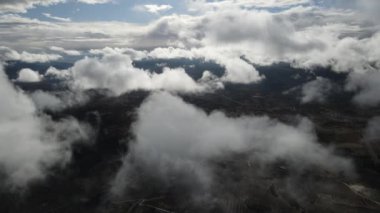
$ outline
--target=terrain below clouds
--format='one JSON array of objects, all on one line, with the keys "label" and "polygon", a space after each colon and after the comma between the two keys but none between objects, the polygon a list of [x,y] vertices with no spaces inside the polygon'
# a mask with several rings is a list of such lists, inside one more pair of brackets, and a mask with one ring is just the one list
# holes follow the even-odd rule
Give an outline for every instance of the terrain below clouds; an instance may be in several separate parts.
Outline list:
[{"label": "terrain below clouds", "polygon": [[[377,155],[379,147],[376,141],[378,137],[374,131],[379,113],[378,107],[361,108],[352,101],[355,94],[345,89],[349,74],[337,73],[325,68],[319,68],[312,71],[294,68],[288,64],[281,63],[268,66],[256,66],[257,71],[266,78],[258,82],[247,84],[223,83],[223,87],[201,92],[168,90],[146,88],[122,89],[115,93],[113,84],[99,84],[104,86],[78,90],[64,83],[71,80],[69,69],[78,69],[79,65],[54,63],[59,69],[48,68],[53,64],[31,64],[14,62],[8,64],[5,71],[10,79],[16,79],[18,71],[27,67],[43,77],[37,82],[13,82],[24,90],[22,97],[30,103],[32,112],[36,111],[47,115],[54,121],[62,121],[66,118],[73,118],[91,128],[91,143],[76,143],[57,141],[71,157],[63,166],[57,166],[56,161],[43,169],[43,178],[32,179],[26,187],[26,192],[20,198],[21,206],[11,200],[20,195],[3,185],[2,204],[11,212],[71,211],[92,212],[124,212],[128,210],[150,212],[157,208],[175,212],[193,211],[198,212],[266,212],[311,210],[320,211],[349,211],[354,204],[362,212],[377,211],[378,176]],[[224,75],[225,69],[216,63],[200,60],[176,59],[117,60],[118,64],[109,64],[101,59],[83,59],[81,66],[91,64],[95,70],[102,66],[115,66],[121,73],[130,68],[130,72],[141,72],[145,76],[161,75],[166,69],[177,70],[180,66],[192,81],[201,84],[205,69],[217,79]],[[63,128],[76,125],[62,123]],[[73,135],[64,130],[63,134]],[[45,132],[36,132],[45,136]]]}]

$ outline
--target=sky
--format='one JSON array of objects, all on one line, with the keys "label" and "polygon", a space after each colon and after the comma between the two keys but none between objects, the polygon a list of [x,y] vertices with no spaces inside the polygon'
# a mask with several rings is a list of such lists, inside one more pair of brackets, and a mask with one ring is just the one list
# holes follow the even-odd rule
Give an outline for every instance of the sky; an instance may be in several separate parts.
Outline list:
[{"label": "sky", "polygon": [[[83,22],[84,21],[124,21],[134,23],[146,23],[164,15],[179,14],[186,14],[190,13],[188,6],[190,1],[186,0],[102,0],[86,0],[61,0],[41,1],[35,0],[36,3],[29,6],[26,3],[25,6],[18,6],[19,9],[9,10],[4,9],[4,12],[22,12],[24,17],[33,18],[45,21],[52,21],[54,20],[43,14],[49,14],[54,17],[58,17],[75,21]],[[330,7],[351,8],[355,6],[355,0],[342,1],[338,0],[332,0],[294,1],[295,3],[289,3],[290,1],[283,1],[286,4],[277,3],[282,1],[268,1],[270,3],[261,3],[266,1],[259,0],[256,6],[261,7],[263,6],[265,10],[276,11],[281,10],[284,5],[287,9],[289,5],[316,5],[326,7]],[[155,7],[165,6],[160,9],[150,9],[144,7],[148,5]],[[240,1],[244,4],[248,4],[245,2],[256,2],[254,1]],[[14,1],[17,2],[34,2],[33,1]],[[40,2],[48,2],[46,3],[38,3]]]},{"label": "sky", "polygon": [[[156,19],[162,15],[167,15],[175,13],[186,13],[184,1],[166,0],[155,1],[143,0],[116,0],[104,3],[90,4],[71,0],[66,3],[61,3],[48,6],[38,6],[27,11],[25,15],[26,17],[35,18],[48,21],[50,19],[42,14],[47,13],[52,14],[53,16],[69,18],[73,21],[125,21],[135,23],[144,23]],[[164,9],[157,12],[145,10],[144,9],[143,5],[158,5],[156,6],[165,5],[170,6],[170,8]]]},{"label": "sky", "polygon": [[[67,1],[55,3],[48,5],[43,5],[37,4],[27,10],[24,16],[26,17],[39,19],[49,21],[49,19],[44,14],[48,13],[53,16],[65,18],[75,21],[124,21],[136,23],[145,23],[155,19],[162,15],[179,14],[189,13],[186,7],[188,1],[184,0],[154,0],[156,1],[148,0],[107,0],[98,2],[94,1],[83,2],[72,0],[67,0]],[[144,5],[149,5],[162,6],[160,5],[170,6],[170,8],[161,10],[157,12],[155,12],[142,9]],[[341,5],[335,1],[315,1],[314,4],[326,6],[344,6],[345,4]],[[267,10],[274,10],[279,8],[275,6],[273,7],[268,6]]]},{"label": "sky", "polygon": [[[1,33],[0,45],[12,48],[17,50],[38,49],[59,45],[64,48],[71,45],[77,49],[84,49],[99,48],[108,46],[117,47],[150,48],[161,46],[169,46],[164,41],[152,38],[140,43],[135,42],[135,37],[144,37],[140,34],[148,34],[149,28],[154,28],[154,25],[169,19],[175,19],[166,25],[176,27],[174,22],[179,22],[203,17],[207,14],[218,11],[237,10],[239,9],[243,11],[254,10],[253,12],[264,11],[270,12],[274,15],[295,8],[312,8],[322,10],[332,14],[334,8],[343,14],[352,11],[366,13],[376,19],[377,13],[375,9],[379,1],[369,0],[360,1],[352,0],[347,1],[337,0],[271,0],[267,1],[257,0],[224,1],[184,0],[179,1],[169,0],[165,1],[139,0],[130,0],[126,1],[118,0],[23,0],[11,1],[7,0],[0,3]],[[163,26],[154,33],[156,38],[161,34],[164,38]],[[169,39],[178,32],[169,32],[171,29],[166,32],[172,34],[165,36]],[[76,42],[82,38],[87,42]],[[90,43],[97,38],[100,42]],[[184,30],[180,26],[177,30]],[[183,42],[179,38],[177,43]],[[45,40],[40,39],[43,36]]]}]

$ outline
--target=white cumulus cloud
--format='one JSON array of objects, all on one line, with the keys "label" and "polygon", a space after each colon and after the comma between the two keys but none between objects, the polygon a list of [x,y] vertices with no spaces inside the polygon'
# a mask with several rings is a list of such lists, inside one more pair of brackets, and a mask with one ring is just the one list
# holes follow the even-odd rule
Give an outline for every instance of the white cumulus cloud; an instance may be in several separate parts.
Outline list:
[{"label": "white cumulus cloud", "polygon": [[69,70],[71,80],[70,84],[73,89],[109,89],[118,95],[133,90],[164,90],[176,92],[201,92],[210,89],[208,82],[197,82],[187,75],[183,68],[170,69],[165,67],[162,73],[154,73],[134,67],[132,63],[132,59],[127,55],[123,54],[107,54],[100,58],[85,58],[76,62]]},{"label": "white cumulus cloud", "polygon": [[24,68],[19,71],[18,78],[16,80],[20,82],[37,82],[41,81],[42,77],[38,72],[28,68]]}]

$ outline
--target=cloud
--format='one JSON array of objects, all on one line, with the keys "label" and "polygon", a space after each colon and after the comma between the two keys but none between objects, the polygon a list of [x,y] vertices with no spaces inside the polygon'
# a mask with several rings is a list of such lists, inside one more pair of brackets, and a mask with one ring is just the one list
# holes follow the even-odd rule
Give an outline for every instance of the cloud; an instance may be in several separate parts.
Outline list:
[{"label": "cloud", "polygon": [[[33,7],[40,6],[47,6],[56,4],[61,3],[65,3],[69,1],[67,0],[4,0],[0,1],[0,13],[12,12],[13,13],[26,13],[28,9],[35,8]],[[75,0],[75,1],[86,4],[102,4],[111,2],[114,0]]]},{"label": "cloud", "polygon": [[82,105],[86,103],[90,100],[90,96],[86,94],[81,92],[64,90],[64,91],[47,92],[45,91],[38,90],[30,93],[28,95],[33,102],[34,102],[35,108],[39,111],[49,110],[54,112],[63,110],[70,107]]},{"label": "cloud", "polygon": [[257,82],[261,80],[262,78],[252,64],[249,64],[246,60],[242,59],[240,55],[236,55],[236,53],[226,50],[222,53],[217,50],[219,49],[204,48],[194,49],[188,50],[180,48],[174,48],[170,47],[168,48],[157,48],[148,53],[148,57],[152,58],[167,59],[183,58],[194,59],[202,59],[208,61],[212,61],[220,65],[225,68],[225,73],[221,80],[223,81],[235,83],[248,83]]},{"label": "cloud", "polygon": [[[364,28],[365,22],[354,12],[350,13],[311,7],[298,7],[275,13],[264,11],[250,10],[235,8],[219,11],[203,13],[196,16],[184,15],[172,15],[163,17],[146,25],[138,25],[121,22],[65,23],[48,23],[42,22],[30,24],[31,20],[27,20],[13,17],[2,17],[4,24],[3,40],[8,40],[8,44],[15,44],[25,47],[31,46],[35,47],[58,46],[68,49],[75,47],[82,49],[88,48],[97,49],[107,47],[118,47],[149,48],[174,46],[188,49],[201,47],[211,49],[217,47],[223,54],[223,50],[233,50],[236,55],[256,56],[249,59],[255,62],[262,62],[266,60],[274,61],[279,60],[292,60],[291,55],[298,57],[304,56],[308,58],[315,52],[321,57],[327,52],[335,48],[327,49],[349,32],[356,33],[365,33],[372,30],[370,25]],[[42,34],[49,39],[41,41]],[[314,37],[315,33],[320,33],[321,37]],[[21,29],[15,26],[26,26]],[[226,26],[222,28],[218,27],[222,24]],[[21,37],[15,38],[15,33]],[[359,26],[363,25],[363,29]]]},{"label": "cloud", "polygon": [[71,74],[69,70],[59,70],[54,67],[49,67],[46,72],[44,76],[47,77],[51,77],[56,79],[65,80],[69,80],[71,78]]},{"label": "cloud", "polygon": [[312,2],[309,0],[233,0],[235,1],[223,0],[212,1],[202,0],[193,0],[188,2],[188,9],[191,11],[201,11],[218,10],[232,8],[240,8],[238,7],[247,8],[285,8],[293,6],[308,5]]},{"label": "cloud", "polygon": [[370,156],[375,164],[378,164],[380,161],[380,156],[376,153],[378,153],[378,144],[380,141],[380,118],[379,116],[371,118],[368,122],[367,125],[364,131],[363,139],[362,140],[368,151]]},{"label": "cloud", "polygon": [[167,11],[172,9],[173,7],[170,5],[165,4],[161,5],[153,4],[147,4],[145,5],[137,5],[133,8],[136,10],[139,11],[147,12],[158,15],[159,13]]},{"label": "cloud", "polygon": [[42,77],[37,71],[32,70],[28,68],[24,68],[19,71],[18,78],[17,77],[16,81],[23,82],[37,82],[41,81]]},{"label": "cloud", "polygon": [[77,0],[78,2],[88,4],[103,4],[113,2],[113,0]]},{"label": "cloud", "polygon": [[368,122],[367,126],[365,130],[364,136],[364,140],[371,143],[375,143],[380,142],[380,117],[375,117],[371,119]]},{"label": "cloud", "polygon": [[105,47],[101,49],[93,49],[89,50],[89,53],[93,55],[104,55],[121,54],[125,54],[129,56],[133,60],[139,60],[143,59],[147,57],[147,51],[145,50],[137,50],[130,48],[117,48]]},{"label": "cloud", "polygon": [[[324,147],[317,142],[312,123],[306,119],[301,119],[296,126],[288,125],[264,116],[260,117],[255,116],[227,117],[224,113],[217,111],[208,114],[193,106],[184,102],[178,97],[162,92],[152,94],[142,105],[137,112],[138,118],[133,128],[136,141],[130,143],[129,152],[125,157],[121,168],[113,181],[111,191],[116,195],[121,195],[128,189],[138,189],[140,183],[146,178],[152,181],[158,181],[159,188],[165,190],[165,187],[180,187],[184,184],[190,186],[190,190],[208,190],[214,177],[212,167],[210,163],[219,159],[228,159],[229,154],[248,154],[251,160],[265,166],[280,161],[286,162],[288,166],[296,171],[301,171],[315,166],[333,173],[343,172],[347,174],[351,172],[351,165],[349,161],[333,154],[332,150]],[[186,197],[187,192],[181,190],[181,194]],[[155,184],[149,182],[145,184]]]},{"label": "cloud", "polygon": [[36,109],[40,110],[44,110],[48,109],[49,110],[56,111],[62,109],[64,109],[63,108],[65,104],[57,97],[56,96],[46,92],[41,91],[37,91],[30,94],[30,98],[31,98],[35,105]]},{"label": "cloud", "polygon": [[36,110],[40,111],[44,111],[46,110],[54,112],[61,111],[68,108],[72,107],[76,107],[82,105],[86,103],[90,100],[90,96],[88,94],[78,91],[73,91],[65,90],[61,91],[49,92],[38,90],[27,94],[34,103]]},{"label": "cloud", "polygon": [[53,46],[52,47],[51,45],[50,50],[66,54],[67,55],[74,56],[78,56],[82,54],[80,51],[74,50],[67,50],[61,47]]},{"label": "cloud", "polygon": [[28,9],[32,8],[38,5],[46,6],[59,3],[65,2],[67,0],[2,0],[0,3],[0,13],[4,12],[8,12],[25,13],[27,10]]},{"label": "cloud", "polygon": [[38,112],[32,100],[20,90],[14,87],[8,80],[2,69],[0,72],[0,94],[3,101],[0,107],[0,159],[1,171],[5,178],[6,184],[12,186],[13,189],[25,187],[31,181],[38,179],[43,179],[46,175],[47,169],[54,165],[63,165],[70,160],[71,150],[72,143],[85,140],[89,137],[88,128],[73,118],[66,118],[58,121],[54,121],[48,116]]},{"label": "cloud", "polygon": [[[357,10],[364,16],[374,21],[374,22],[378,22],[378,21],[380,17],[378,13],[377,12],[377,8],[379,8],[380,6],[380,2],[376,0],[325,0],[324,2],[326,7],[332,7]],[[315,3],[318,0],[314,0]]]},{"label": "cloud", "polygon": [[[267,65],[279,62],[287,62],[294,66],[312,70],[316,67],[329,67],[338,72],[360,72],[373,66],[375,70],[380,66],[378,59],[380,55],[380,51],[373,47],[380,43],[379,22],[364,15],[361,9],[357,6],[344,10],[339,7],[331,7],[321,6],[316,2],[296,1],[201,1],[202,4],[218,4],[219,6],[211,9],[207,9],[185,15],[175,14],[161,17],[145,25],[120,22],[90,22],[50,23],[13,15],[2,16],[0,23],[1,40],[0,45],[10,45],[14,49],[29,48],[46,48],[46,46],[59,46],[65,49],[95,49],[99,50],[107,46],[111,48],[147,49],[157,53],[147,53],[152,57],[171,57],[178,54],[188,57],[199,58],[216,62],[226,68],[226,74],[223,78],[224,81],[238,83],[250,83],[259,81],[264,77],[259,75],[252,64],[261,65]],[[274,6],[282,8],[274,11],[265,8]],[[140,59],[146,53],[138,52]]]},{"label": "cloud", "polygon": [[63,57],[57,54],[35,53],[31,53],[24,51],[20,53],[10,48],[4,46],[0,46],[0,61],[16,60],[33,63],[36,62],[45,62],[57,60],[61,58]]},{"label": "cloud", "polygon": [[301,102],[304,103],[308,103],[312,102],[323,103],[326,101],[326,97],[331,90],[333,86],[330,80],[320,77],[318,77],[314,80],[306,83],[302,86],[302,97]]},{"label": "cloud", "polygon": [[90,49],[103,48],[106,46],[113,46],[111,47],[124,46],[130,43],[132,38],[131,35],[134,35],[142,33],[144,27],[129,23],[121,22],[54,22],[40,21],[35,19],[31,19],[17,15],[8,15],[0,15],[0,22],[1,36],[0,45],[7,46],[14,49],[28,50],[37,48],[42,50],[52,46],[58,46],[67,49]]},{"label": "cloud", "polygon": [[164,90],[176,92],[202,92],[211,89],[206,82],[202,83],[197,82],[187,75],[184,69],[180,68],[172,69],[168,68],[164,68],[162,73],[152,73],[149,71],[136,68],[132,65],[132,60],[128,55],[120,54],[108,54],[100,58],[85,58],[76,62],[73,67],[69,68],[71,82],[70,83],[71,87],[76,90],[97,89],[109,89],[118,95],[133,90]]},{"label": "cloud", "polygon": [[380,102],[380,84],[379,86],[380,78],[380,70],[370,70],[372,71],[358,72],[352,72],[349,76],[346,85],[346,90],[351,91],[357,92],[353,99],[354,103],[363,106],[377,106]]},{"label": "cloud", "polygon": [[66,18],[54,16],[49,13],[42,13],[44,16],[50,19],[52,19],[58,21],[66,22],[70,22],[71,20],[70,18]]}]

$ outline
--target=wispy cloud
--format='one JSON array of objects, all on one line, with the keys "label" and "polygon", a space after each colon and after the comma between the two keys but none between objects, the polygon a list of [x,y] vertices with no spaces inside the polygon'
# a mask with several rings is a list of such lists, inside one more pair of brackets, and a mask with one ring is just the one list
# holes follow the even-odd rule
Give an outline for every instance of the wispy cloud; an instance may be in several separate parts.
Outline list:
[{"label": "wispy cloud", "polygon": [[79,0],[77,1],[82,3],[89,4],[103,4],[108,3],[114,1],[112,0]]},{"label": "wispy cloud", "polygon": [[50,50],[57,52],[63,53],[67,55],[76,56],[82,55],[81,54],[81,52],[76,50],[68,50],[61,47],[53,46],[52,47],[51,45]]},{"label": "wispy cloud", "polygon": [[43,13],[44,16],[50,19],[51,19],[58,21],[65,22],[69,22],[72,20],[69,18],[65,18],[51,15],[50,13]]},{"label": "wispy cloud", "polygon": [[46,6],[54,4],[66,2],[66,0],[4,0],[0,1],[0,13],[10,12],[19,13],[25,13],[29,9],[39,5]]},{"label": "wispy cloud", "polygon": [[31,63],[38,62],[45,62],[57,60],[61,58],[63,57],[57,54],[37,53],[32,53],[25,51],[19,52],[10,48],[4,46],[0,46],[0,62],[4,61],[13,60],[17,60]]},{"label": "wispy cloud", "polygon": [[163,5],[151,4],[148,4],[144,5],[137,5],[133,8],[137,11],[141,11],[150,13],[155,14],[159,14],[159,13],[167,11],[172,9],[173,8],[172,6],[167,4]]}]

